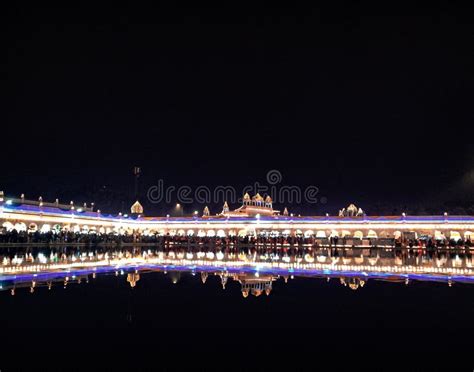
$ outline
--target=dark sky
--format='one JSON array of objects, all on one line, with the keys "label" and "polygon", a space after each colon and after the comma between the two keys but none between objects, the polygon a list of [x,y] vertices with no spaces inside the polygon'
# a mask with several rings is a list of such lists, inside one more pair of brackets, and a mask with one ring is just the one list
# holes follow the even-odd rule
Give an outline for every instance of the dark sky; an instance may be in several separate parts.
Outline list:
[{"label": "dark sky", "polygon": [[[255,181],[264,182],[267,170],[279,169],[285,185],[316,185],[332,209],[352,201],[373,205],[380,203],[436,202],[454,199],[464,203],[473,200],[473,103],[474,30],[470,9],[426,8],[378,9],[356,5],[334,9],[170,9],[43,9],[17,8],[5,13],[3,25],[2,91],[2,157],[1,188],[11,195],[23,192],[32,197],[39,196],[97,202],[117,208],[118,202],[129,198],[133,188],[132,166],[142,166],[142,190],[163,178],[168,185],[234,185],[240,188]],[[323,212],[322,206],[313,206],[315,213]],[[105,185],[109,193],[98,192]]]}]

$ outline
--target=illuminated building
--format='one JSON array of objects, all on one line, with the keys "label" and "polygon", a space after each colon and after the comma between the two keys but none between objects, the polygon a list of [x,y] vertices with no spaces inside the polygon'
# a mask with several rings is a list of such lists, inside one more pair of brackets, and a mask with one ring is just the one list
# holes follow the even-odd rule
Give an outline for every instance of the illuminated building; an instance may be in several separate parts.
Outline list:
[{"label": "illuminated building", "polygon": [[89,206],[77,207],[73,203],[68,205],[38,201],[33,202],[23,199],[0,198],[0,226],[8,231],[49,232],[71,231],[85,233],[104,233],[146,235],[189,235],[214,237],[260,235],[283,236],[302,236],[320,239],[336,238],[345,240],[347,244],[372,239],[386,239],[414,238],[421,235],[427,235],[437,240],[450,239],[457,240],[474,238],[474,216],[451,216],[446,214],[439,216],[368,216],[354,206],[350,206],[347,213],[337,216],[295,216],[281,215],[274,208],[270,197],[264,198],[257,194],[252,198],[246,193],[241,207],[231,211],[226,202],[221,214],[212,215],[206,206],[203,217],[195,215],[191,217],[143,217],[143,207],[137,202],[132,206],[133,218],[126,215],[105,215]]}]

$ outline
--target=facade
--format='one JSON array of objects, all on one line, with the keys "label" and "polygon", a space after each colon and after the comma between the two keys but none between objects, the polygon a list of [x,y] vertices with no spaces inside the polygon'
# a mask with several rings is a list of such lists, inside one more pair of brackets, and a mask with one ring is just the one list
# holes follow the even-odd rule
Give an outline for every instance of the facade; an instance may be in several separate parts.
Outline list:
[{"label": "facade", "polygon": [[13,230],[33,232],[64,231],[146,235],[172,235],[210,237],[270,235],[268,236],[303,236],[324,239],[335,238],[354,239],[397,238],[404,236],[413,237],[428,236],[438,240],[449,239],[474,239],[474,216],[451,216],[447,215],[435,216],[367,216],[354,206],[350,208],[351,215],[344,214],[337,216],[310,216],[298,217],[280,213],[273,209],[271,197],[264,198],[259,195],[250,198],[247,193],[244,197],[243,206],[231,212],[226,202],[221,214],[212,215],[207,207],[203,216],[181,217],[144,217],[142,205],[135,203],[132,209],[134,216],[122,215],[106,215],[87,207],[78,207],[73,204],[63,205],[56,203],[33,202],[20,199],[12,199],[0,197],[0,226],[9,231]]}]

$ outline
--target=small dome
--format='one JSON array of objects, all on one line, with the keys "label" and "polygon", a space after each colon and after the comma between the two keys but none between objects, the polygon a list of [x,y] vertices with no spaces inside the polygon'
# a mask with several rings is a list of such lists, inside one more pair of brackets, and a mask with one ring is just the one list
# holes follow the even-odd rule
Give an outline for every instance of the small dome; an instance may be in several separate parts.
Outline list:
[{"label": "small dome", "polygon": [[258,201],[262,201],[264,200],[262,196],[258,193],[253,197],[253,200]]},{"label": "small dome", "polygon": [[250,200],[250,195],[247,193],[245,193],[243,197],[244,200]]},{"label": "small dome", "polygon": [[134,214],[143,214],[143,208],[141,204],[140,204],[138,200],[131,206],[131,213]]},{"label": "small dome", "polygon": [[357,207],[353,204],[350,204],[347,209],[349,211],[357,211]]}]

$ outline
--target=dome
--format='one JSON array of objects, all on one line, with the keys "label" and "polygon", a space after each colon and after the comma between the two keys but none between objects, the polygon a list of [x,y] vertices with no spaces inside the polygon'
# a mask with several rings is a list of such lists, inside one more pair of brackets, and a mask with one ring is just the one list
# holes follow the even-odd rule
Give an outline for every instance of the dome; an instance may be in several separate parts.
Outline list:
[{"label": "dome", "polygon": [[256,201],[262,201],[264,200],[262,196],[258,193],[252,198],[252,199]]},{"label": "dome", "polygon": [[354,204],[350,204],[347,209],[347,211],[353,211],[357,212],[358,209]]},{"label": "dome", "polygon": [[141,204],[140,204],[138,200],[131,206],[131,213],[134,214],[143,214],[143,208]]},{"label": "dome", "polygon": [[243,197],[244,200],[250,200],[250,195],[247,193],[245,193]]},{"label": "dome", "polygon": [[266,203],[272,203],[272,198],[268,195],[265,200]]}]

